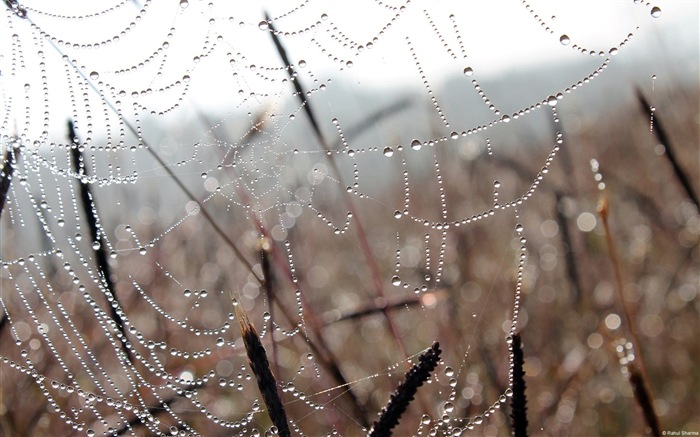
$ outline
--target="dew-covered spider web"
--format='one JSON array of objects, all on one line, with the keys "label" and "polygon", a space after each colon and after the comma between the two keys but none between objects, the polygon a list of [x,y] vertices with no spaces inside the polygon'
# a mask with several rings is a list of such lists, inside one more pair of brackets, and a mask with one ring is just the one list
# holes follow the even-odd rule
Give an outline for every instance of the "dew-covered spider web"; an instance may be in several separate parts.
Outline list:
[{"label": "dew-covered spider web", "polygon": [[[577,285],[546,275],[565,270],[564,251],[556,246],[569,218],[575,231],[594,229],[596,218],[577,202],[577,186],[603,187],[588,170],[575,184],[571,168],[588,168],[590,155],[569,142],[568,133],[590,129],[588,114],[613,107],[613,102],[592,104],[593,96],[636,83],[652,97],[656,75],[632,76],[623,59],[637,57],[666,14],[655,4],[632,0],[623,3],[522,1],[474,2],[371,1],[334,3],[315,0],[261,4],[221,1],[4,1],[0,34],[1,138],[3,153],[0,359],[2,432],[20,435],[277,435],[248,362],[233,307],[242,307],[259,333],[284,404],[292,435],[363,435],[417,357],[437,340],[443,352],[440,363],[399,421],[396,435],[475,435],[508,433],[512,376],[510,342],[518,331],[539,339],[552,333],[526,330],[533,312],[546,317],[533,294],[544,287],[552,295],[576,296]],[[532,364],[540,369],[555,365],[541,356]],[[647,137],[655,121],[640,117]]]}]

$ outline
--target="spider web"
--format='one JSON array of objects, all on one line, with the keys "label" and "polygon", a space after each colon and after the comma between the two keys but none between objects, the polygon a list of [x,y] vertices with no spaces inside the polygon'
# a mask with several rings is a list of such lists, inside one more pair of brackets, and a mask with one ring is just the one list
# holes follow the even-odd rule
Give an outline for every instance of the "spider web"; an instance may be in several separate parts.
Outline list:
[{"label": "spider web", "polygon": [[[273,435],[278,431],[269,422],[238,333],[234,305],[243,306],[258,329],[276,375],[293,433],[355,435],[366,430],[416,356],[437,339],[445,352],[439,367],[402,421],[403,432],[419,435],[457,435],[478,429],[500,414],[511,394],[509,342],[523,323],[523,297],[538,274],[528,263],[528,230],[542,219],[529,214],[566,146],[557,111],[566,100],[587,93],[661,10],[639,1],[624,6],[638,21],[614,26],[607,45],[590,44],[560,22],[588,5],[564,6],[547,3],[504,2],[503,8],[523,26],[535,30],[552,55],[582,60],[577,74],[557,77],[543,94],[509,98],[489,91],[489,60],[471,54],[489,38],[475,29],[475,20],[487,20],[523,50],[535,51],[493,18],[450,3],[366,2],[362,14],[316,1],[269,5],[269,14],[229,2],[114,2],[62,4],[6,1],[1,53],[3,177],[10,181],[3,217],[2,279],[3,336],[2,357],[3,391],[18,408],[35,408],[39,430],[81,435]],[[515,142],[529,129],[539,130],[539,147],[520,148]],[[485,376],[483,343],[492,359],[495,375]],[[526,158],[529,163],[514,175],[507,163]],[[25,401],[14,399],[19,390],[31,390]]]}]

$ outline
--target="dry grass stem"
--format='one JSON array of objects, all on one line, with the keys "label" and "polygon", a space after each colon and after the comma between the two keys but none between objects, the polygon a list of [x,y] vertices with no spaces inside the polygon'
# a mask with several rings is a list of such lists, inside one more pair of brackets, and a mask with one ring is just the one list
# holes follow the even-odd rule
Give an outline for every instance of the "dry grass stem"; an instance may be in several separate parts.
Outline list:
[{"label": "dry grass stem", "polygon": [[277,428],[279,436],[286,437],[291,435],[284,406],[279,394],[276,380],[271,370],[264,346],[262,344],[254,327],[248,318],[245,312],[240,305],[235,305],[235,311],[236,315],[248,358],[249,364],[257,382],[258,387],[262,396],[272,422]]},{"label": "dry grass stem", "polygon": [[[312,126],[314,134],[325,152],[329,152],[330,148],[323,135],[316,117],[306,97],[306,93],[295,73],[286,51],[277,34],[269,14],[265,11],[265,19],[269,27],[271,37],[296,91],[296,94],[302,105]],[[376,296],[384,299],[385,295],[382,283],[382,279],[377,262],[374,256],[360,217],[351,199],[346,191],[341,190],[341,194],[345,204],[354,219],[361,250],[370,269]],[[382,313],[400,352],[403,357],[407,357],[406,347],[398,329],[385,308]],[[332,170],[342,185],[346,185],[342,180],[341,173],[335,160],[329,153],[327,156]]]},{"label": "dry grass stem", "polygon": [[575,257],[575,247],[569,229],[568,220],[563,211],[563,196],[560,192],[555,192],[556,202],[555,206],[556,214],[556,219],[558,226],[561,231],[561,236],[562,242],[565,248],[564,256],[567,275],[573,286],[575,297],[575,302],[578,304],[584,294],[579,272]]},{"label": "dry grass stem", "polygon": [[[98,224],[96,204],[87,181],[79,179],[80,199],[90,232],[92,246],[94,250],[96,262],[103,285],[114,301],[109,302],[110,314],[120,334],[120,342],[128,360],[134,364],[134,357],[132,351],[127,345],[128,340],[122,316],[117,308],[120,304],[116,294],[108,258],[106,242],[102,237]],[[73,145],[71,152],[74,170],[80,178],[86,178],[88,174],[72,121],[68,121],[68,136]]]},{"label": "dry grass stem", "polygon": [[406,309],[410,307],[419,306],[423,303],[421,297],[408,297],[410,298],[403,299],[397,302],[369,305],[347,314],[342,315],[332,322],[338,322],[348,320],[361,319],[374,314],[382,313],[388,310],[395,310]]},{"label": "dry grass stem", "polygon": [[[598,213],[602,220],[605,232],[605,236],[610,258],[614,271],[616,288],[623,311],[625,323],[632,339],[632,343],[636,352],[636,360],[638,360],[639,368],[633,363],[630,366],[630,371],[633,367],[637,373],[631,377],[630,381],[635,391],[635,398],[642,408],[646,420],[652,430],[656,429],[657,433],[659,428],[659,421],[653,407],[653,397],[650,386],[647,382],[649,379],[632,313],[626,300],[624,295],[623,282],[620,263],[612,236],[609,221],[610,212],[607,197],[603,193],[598,206]],[[637,390],[643,390],[643,397],[637,394]]]},{"label": "dry grass stem", "polygon": [[700,210],[700,202],[693,186],[690,180],[676,158],[674,149],[672,146],[665,129],[658,115],[654,113],[652,107],[638,87],[636,90],[638,100],[643,110],[651,120],[653,118],[653,131],[659,141],[665,148],[665,155],[669,161],[672,167],[675,176],[682,186],[685,192],[695,205],[698,210]]},{"label": "dry grass stem", "polygon": [[17,148],[13,151],[9,149],[5,152],[4,158],[4,162],[2,170],[0,173],[0,216],[5,204],[10,187],[14,170],[14,164],[16,157],[21,149]]},{"label": "dry grass stem", "polygon": [[[175,395],[161,402],[156,406],[147,408],[148,417],[154,417],[165,412],[173,403],[179,399],[187,396],[196,390],[196,389],[201,387],[201,385],[193,384],[184,388]],[[142,417],[137,415],[121,428],[116,431],[114,435],[124,435],[133,430],[132,428],[137,427],[144,424]]]}]

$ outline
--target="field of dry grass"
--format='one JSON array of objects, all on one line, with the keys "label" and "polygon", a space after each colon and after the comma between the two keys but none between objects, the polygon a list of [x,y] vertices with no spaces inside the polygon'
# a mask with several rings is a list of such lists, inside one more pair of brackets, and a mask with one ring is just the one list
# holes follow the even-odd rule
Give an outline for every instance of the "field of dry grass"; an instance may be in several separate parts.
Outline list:
[{"label": "field of dry grass", "polygon": [[[262,337],[282,389],[288,416],[310,436],[332,428],[349,436],[374,420],[410,363],[396,357],[417,354],[438,339],[443,363],[404,416],[396,432],[408,434],[429,429],[419,423],[427,413],[432,427],[444,413],[454,426],[489,409],[508,388],[508,348],[504,339],[513,311],[518,250],[513,241],[514,217],[500,216],[450,230],[446,242],[442,281],[430,281],[425,292],[385,284],[385,299],[374,295],[370,270],[355,234],[329,239],[319,232],[319,221],[306,210],[286,237],[294,251],[294,266],[301,298],[289,281],[284,244],[267,239],[270,259],[269,288],[253,288],[254,279],[239,267],[232,250],[221,244],[206,222],[195,216],[167,236],[146,255],[120,255],[116,271],[128,270],[133,281],[148,286],[143,291],[169,315],[188,320],[193,328],[211,330],[230,322],[231,293],[212,292],[205,298],[189,297],[190,306],[183,308],[183,297],[168,298],[183,289],[166,274],[172,272],[203,290],[229,289],[235,283],[242,302]],[[700,430],[696,415],[700,382],[694,361],[700,354],[697,338],[698,245],[700,229],[696,206],[688,198],[650,128],[650,119],[633,101],[613,118],[584,120],[570,130],[562,117],[564,144],[534,199],[523,207],[522,218],[527,249],[518,328],[523,340],[529,419],[531,434],[568,435],[645,435],[645,423],[621,364],[619,346],[633,339],[624,322],[622,306],[616,291],[615,274],[596,207],[602,196],[607,198],[612,239],[617,249],[625,299],[640,340],[635,361],[644,360],[655,408],[664,429]],[[216,377],[206,381],[197,396],[216,416],[240,420],[258,396],[236,338],[225,338],[230,347],[216,348],[213,337],[189,333],[153,310],[128,280],[117,280],[116,293],[130,319],[143,335],[176,349],[209,351],[197,359],[160,352],[168,372],[206,375],[212,371],[234,382],[221,388]],[[482,181],[499,177],[502,199],[513,198],[529,187],[551,145],[521,144],[533,153],[489,156],[483,148],[472,154],[459,153],[484,138],[469,136],[460,147],[438,150],[442,174],[450,176],[444,192],[451,205],[462,205],[459,199],[468,199],[457,216],[489,207],[493,194]],[[70,434],[62,418],[46,413],[50,410],[33,377],[3,368],[2,427],[8,435],[40,435],[51,429]],[[657,119],[668,132],[674,152],[691,181],[698,181],[698,120],[696,90],[657,89],[652,97]],[[398,243],[392,231],[421,236],[420,224],[401,218],[387,230],[383,225],[392,204],[359,200],[362,220],[376,260],[391,260]],[[102,330],[94,319],[79,317],[87,304],[64,292],[59,299],[89,343]],[[191,426],[207,436],[222,432],[183,396],[171,404]],[[472,432],[476,435],[503,435],[510,432],[507,401]],[[408,241],[402,250],[400,264],[419,267],[402,269],[402,280],[412,282],[423,273],[414,259],[422,241]],[[228,229],[242,236],[237,242],[250,259],[261,250],[255,231],[232,222]],[[115,353],[103,339],[91,349],[119,387],[122,369],[107,358]],[[61,364],[43,348],[29,350],[40,374],[52,379]],[[412,211],[434,214],[435,196],[411,193]],[[40,287],[70,288],[70,278],[60,269]],[[3,329],[3,356],[19,361],[8,330]],[[595,156],[607,188],[600,192],[588,162]],[[434,190],[435,175],[425,172],[412,185]],[[70,396],[53,398],[64,411],[82,407]],[[66,367],[73,366],[67,344],[57,340],[58,355],[67,357]],[[160,231],[156,223],[135,231],[146,238]],[[382,278],[390,278],[393,264],[377,264]],[[332,213],[338,195],[330,193],[326,207]],[[160,402],[144,390],[145,403],[157,406]],[[428,242],[431,254],[440,251],[438,239]],[[253,422],[265,428],[265,417],[257,414]],[[386,187],[386,191],[401,193],[402,185]],[[5,297],[5,305],[18,305],[17,299]],[[216,216],[215,200],[206,206]],[[259,261],[254,271],[263,274]],[[304,299],[299,313],[297,299]]]}]

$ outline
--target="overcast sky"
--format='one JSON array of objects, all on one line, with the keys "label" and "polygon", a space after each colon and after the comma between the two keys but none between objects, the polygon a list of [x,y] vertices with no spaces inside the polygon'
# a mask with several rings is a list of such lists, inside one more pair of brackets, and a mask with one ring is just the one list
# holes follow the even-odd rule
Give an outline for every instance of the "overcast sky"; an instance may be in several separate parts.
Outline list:
[{"label": "overcast sky", "polygon": [[[689,66],[697,72],[698,30],[700,3],[696,0],[654,0],[653,4],[633,1],[531,0],[537,18],[519,0],[410,2],[389,29],[381,29],[397,12],[382,5],[404,3],[367,0],[290,2],[280,0],[263,2],[219,1],[211,9],[205,1],[190,0],[187,7],[180,7],[177,2],[151,2],[146,14],[136,20],[141,1],[24,1],[30,21],[56,39],[84,45],[108,39],[134,22],[133,31],[100,49],[77,50],[58,44],[61,51],[76,61],[87,77],[94,70],[103,89],[125,90],[128,97],[134,91],[170,84],[187,76],[191,79],[189,99],[204,95],[209,106],[230,105],[230,89],[222,93],[222,85],[231,83],[232,69],[225,54],[232,53],[238,64],[238,87],[247,86],[247,90],[264,91],[266,83],[258,73],[281,65],[268,31],[259,27],[265,9],[272,15],[277,30],[291,33],[282,38],[293,63],[305,62],[305,68],[297,68],[306,80],[339,76],[366,87],[408,84],[421,87],[420,74],[407,44],[407,36],[425,74],[434,85],[469,66],[479,81],[535,65],[576,61],[590,56],[575,50],[575,45],[606,54],[632,33],[636,36],[620,50],[617,60],[659,56],[659,50],[689,52]],[[9,26],[0,27],[0,64],[4,96],[21,103],[26,97],[25,84],[39,84],[37,48],[43,49],[53,100],[65,103],[65,70],[59,53],[44,40],[39,48],[27,20],[13,20],[15,32],[22,42],[23,64],[11,75],[14,56]],[[141,74],[115,74],[115,70],[133,65],[153,53],[165,42],[169,44]],[[211,56],[203,56],[202,47],[216,39],[216,35],[222,36]],[[26,111],[11,104],[10,112],[21,126]],[[98,16],[73,19],[58,17],[93,13],[110,8],[116,9]],[[41,102],[41,86],[32,86],[29,98]],[[345,37],[365,47],[361,52],[345,46]],[[452,13],[467,57],[462,55],[453,26]],[[164,53],[169,57],[160,76],[154,75]],[[651,17],[654,6],[662,9],[659,18]],[[571,39],[567,46],[559,42],[563,34]],[[442,37],[455,55],[442,48]],[[595,56],[590,65],[602,62],[603,57]],[[202,56],[202,63],[192,62],[195,56]],[[376,37],[372,49],[365,48]],[[168,37],[170,27],[176,30]]]}]

